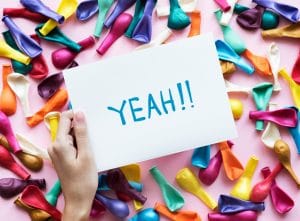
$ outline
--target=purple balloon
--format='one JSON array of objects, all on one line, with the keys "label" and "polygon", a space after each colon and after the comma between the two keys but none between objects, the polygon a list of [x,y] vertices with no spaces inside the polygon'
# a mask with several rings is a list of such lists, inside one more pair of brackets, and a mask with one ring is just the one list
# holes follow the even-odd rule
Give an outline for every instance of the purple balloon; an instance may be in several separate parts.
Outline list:
[{"label": "purple balloon", "polygon": [[23,33],[19,27],[7,16],[3,16],[2,20],[8,28],[18,47],[21,50],[30,57],[33,58],[37,57],[38,56],[42,53],[42,49],[36,41],[35,41],[30,37]]},{"label": "purple balloon", "polygon": [[20,0],[21,4],[26,8],[33,12],[35,12],[41,14],[54,20],[60,24],[61,24],[64,22],[65,18],[61,15],[60,15],[45,5],[39,0]]},{"label": "purple balloon", "polygon": [[64,82],[64,78],[62,73],[59,73],[52,75],[43,80],[38,86],[37,89],[38,89],[38,93],[42,98],[47,99],[48,99],[54,95],[55,93],[60,87]]},{"label": "purple balloon", "polygon": [[241,13],[237,16],[237,23],[243,28],[247,30],[252,30],[260,28],[262,19],[262,16],[265,9],[262,7],[258,5],[255,8],[249,9]]},{"label": "purple balloon", "polygon": [[76,15],[77,19],[81,21],[85,21],[87,20],[97,13],[99,9],[98,2],[98,0],[86,0],[88,1],[84,1],[79,4],[76,11]]},{"label": "purple balloon", "polygon": [[143,43],[147,43],[151,41],[152,31],[152,16],[154,8],[156,4],[157,0],[147,0],[145,6],[144,14],[143,15],[139,22],[137,24],[134,30],[132,35],[132,39]]},{"label": "purple balloon", "polygon": [[78,62],[74,60],[73,60],[69,66],[67,67],[68,69],[79,66]]},{"label": "purple balloon", "polygon": [[279,14],[290,21],[295,23],[299,21],[300,17],[300,14],[298,8],[285,4],[280,3],[270,0],[253,0],[255,3],[266,8],[272,9],[275,12]]},{"label": "purple balloon", "polygon": [[42,189],[43,189],[46,187],[46,183],[45,179],[39,179],[23,180],[12,178],[2,178],[4,179],[0,179],[0,196],[4,198],[10,198],[15,196],[22,192],[28,185],[33,185],[37,186]]},{"label": "purple balloon", "polygon": [[117,18],[118,17],[126,10],[134,4],[137,0],[118,0],[118,1],[114,9],[110,15],[107,18],[104,23],[104,26],[107,28],[111,27],[114,22]]}]

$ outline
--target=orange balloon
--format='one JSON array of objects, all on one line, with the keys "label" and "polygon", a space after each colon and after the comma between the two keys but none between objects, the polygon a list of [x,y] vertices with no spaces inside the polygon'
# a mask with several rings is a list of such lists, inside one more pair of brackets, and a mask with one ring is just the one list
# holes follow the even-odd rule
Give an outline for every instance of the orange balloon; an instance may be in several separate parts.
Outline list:
[{"label": "orange balloon", "polygon": [[66,90],[64,89],[59,89],[47,102],[41,109],[32,116],[27,118],[27,124],[31,127],[33,127],[37,125],[43,121],[46,114],[52,111],[57,111],[59,110],[67,103],[68,99],[68,94]]},{"label": "orange balloon", "polygon": [[227,142],[220,142],[222,143],[218,143],[218,145],[220,149],[222,155],[223,163],[225,171],[226,174],[229,179],[232,180],[238,179],[243,173],[244,171],[244,169],[242,165],[239,161],[234,155],[229,147]]},{"label": "orange balloon", "polygon": [[264,76],[272,76],[272,72],[270,64],[267,58],[261,56],[257,56],[247,49],[242,53],[243,56],[247,58],[254,67],[257,72],[258,73]]},{"label": "orange balloon", "polygon": [[192,211],[182,211],[170,212],[167,207],[162,204],[158,203],[155,203],[154,209],[159,213],[165,216],[171,220],[176,221],[201,221],[201,220],[197,213]]},{"label": "orange balloon", "polygon": [[190,37],[195,36],[200,34],[201,22],[201,15],[200,11],[194,11],[190,13],[191,22],[190,31],[188,35],[188,37]]},{"label": "orange balloon", "polygon": [[232,62],[220,60],[220,63],[223,75],[228,75],[234,73],[236,71],[236,67],[235,66]]},{"label": "orange balloon", "polygon": [[13,72],[11,65],[7,64],[4,64],[3,67],[2,72],[2,76],[3,86],[2,91],[0,97],[0,110],[6,114],[8,116],[13,115],[16,111],[17,104],[16,97],[14,93],[9,86],[7,82],[7,76],[11,73]]}]

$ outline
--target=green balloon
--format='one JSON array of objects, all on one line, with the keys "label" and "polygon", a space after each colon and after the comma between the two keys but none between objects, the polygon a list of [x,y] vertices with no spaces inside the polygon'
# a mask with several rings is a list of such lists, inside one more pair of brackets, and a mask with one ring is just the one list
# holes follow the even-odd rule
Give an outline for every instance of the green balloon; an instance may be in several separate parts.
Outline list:
[{"label": "green balloon", "polygon": [[[12,66],[14,71],[17,73],[19,73],[25,75],[29,73],[32,69],[33,68],[32,64],[29,64],[27,65],[15,60],[11,59]],[[10,32],[11,31],[6,31],[2,33],[2,34],[7,44],[16,50],[20,51],[17,45]]]},{"label": "green balloon", "polygon": [[63,45],[67,47],[76,52],[78,52],[81,50],[81,46],[69,38],[65,35],[63,33],[58,27],[56,27],[50,32],[45,36],[40,33],[39,30],[45,24],[39,24],[36,28],[35,30],[37,35],[41,38],[45,40],[58,43]]},{"label": "green balloon", "polygon": [[133,18],[126,32],[125,31],[125,36],[132,38],[132,35],[135,28],[138,23],[142,17],[143,15],[146,2],[145,0],[137,0],[136,4]]},{"label": "green balloon", "polygon": [[181,8],[178,2],[178,0],[170,0],[170,14],[168,18],[168,22],[167,26],[172,29],[179,30],[183,29],[189,25],[190,25],[191,22],[189,17]]},{"label": "green balloon", "polygon": [[59,180],[58,179],[51,189],[45,196],[46,200],[53,206],[56,206],[58,198],[61,192],[61,184]]},{"label": "green balloon", "polygon": [[277,28],[279,24],[279,15],[278,15],[275,13],[271,11],[267,10],[265,10],[263,14],[262,19],[261,28],[265,30]]},{"label": "green balloon", "polygon": [[167,181],[166,179],[156,166],[155,166],[150,169],[150,172],[153,177],[159,186],[161,190],[163,197],[164,200],[169,210],[173,212],[178,210],[183,207],[184,203],[184,199],[180,192]]},{"label": "green balloon", "polygon": [[95,28],[94,35],[96,37],[100,37],[104,24],[105,18],[107,13],[111,7],[114,2],[113,0],[98,0],[99,12]]},{"label": "green balloon", "polygon": [[[237,33],[232,30],[230,26],[225,26],[220,24],[220,26],[222,30],[224,36],[224,40],[230,45],[235,52],[239,54],[243,53],[246,49],[246,46],[243,40],[239,37]],[[221,10],[217,10],[216,12],[215,10],[215,15],[218,21],[220,21],[222,15],[222,11]]]},{"label": "green balloon", "polygon": [[[252,91],[252,95],[256,105],[257,110],[264,111],[266,110],[273,92],[273,84],[268,82],[263,82],[253,87]],[[257,121],[256,122],[256,130],[262,131],[264,128],[264,121],[259,120]]]}]

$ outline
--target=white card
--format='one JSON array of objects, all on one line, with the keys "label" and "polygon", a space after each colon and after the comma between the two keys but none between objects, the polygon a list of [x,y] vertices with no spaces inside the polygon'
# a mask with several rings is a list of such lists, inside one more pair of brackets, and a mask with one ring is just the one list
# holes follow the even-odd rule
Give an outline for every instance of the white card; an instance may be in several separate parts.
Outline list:
[{"label": "white card", "polygon": [[86,115],[91,143],[99,171],[105,170],[170,154],[206,145],[233,138],[237,135],[215,47],[213,38],[211,34],[207,34],[189,38],[164,45],[119,56],[84,65],[64,71],[65,81],[74,110],[83,110]]}]

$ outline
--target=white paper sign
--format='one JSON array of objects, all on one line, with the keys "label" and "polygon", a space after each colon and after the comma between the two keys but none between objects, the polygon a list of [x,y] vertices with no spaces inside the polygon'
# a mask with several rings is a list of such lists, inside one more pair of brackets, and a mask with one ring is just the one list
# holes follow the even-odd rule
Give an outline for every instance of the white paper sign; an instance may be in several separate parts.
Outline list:
[{"label": "white paper sign", "polygon": [[236,131],[226,92],[212,35],[208,34],[201,36],[185,39],[157,47],[130,53],[126,55],[103,60],[64,71],[66,84],[74,110],[82,110],[86,114],[91,142],[99,170],[105,170],[166,155],[214,143],[236,137]]}]

